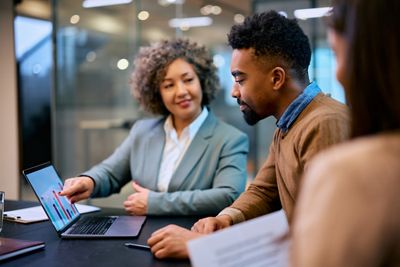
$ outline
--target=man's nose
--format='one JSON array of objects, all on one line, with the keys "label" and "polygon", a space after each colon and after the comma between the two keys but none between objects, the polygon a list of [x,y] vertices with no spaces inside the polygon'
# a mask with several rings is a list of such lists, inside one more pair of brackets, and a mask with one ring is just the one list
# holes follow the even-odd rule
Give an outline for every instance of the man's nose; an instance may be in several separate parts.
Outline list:
[{"label": "man's nose", "polygon": [[231,96],[234,98],[239,98],[240,96],[240,92],[235,84],[232,86],[231,92]]}]

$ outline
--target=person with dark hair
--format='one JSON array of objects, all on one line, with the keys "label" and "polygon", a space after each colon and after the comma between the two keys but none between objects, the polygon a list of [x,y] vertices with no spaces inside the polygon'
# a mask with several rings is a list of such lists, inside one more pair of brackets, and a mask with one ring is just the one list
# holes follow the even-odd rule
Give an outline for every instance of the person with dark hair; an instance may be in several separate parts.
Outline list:
[{"label": "person with dark hair", "polygon": [[72,203],[91,197],[104,197],[117,192],[131,180],[134,191],[123,204],[128,214],[137,215],[149,214],[154,215],[194,215],[215,214],[235,200],[244,189],[246,180],[246,162],[248,151],[248,138],[244,133],[216,118],[208,106],[213,99],[216,91],[219,87],[219,82],[212,59],[205,47],[183,39],[161,41],[147,47],[142,47],[134,62],[135,68],[132,75],[131,84],[133,94],[145,110],[162,117],[139,120],[133,126],[127,138],[114,152],[111,156],[78,177],[67,179],[64,188],[60,194],[68,197]]},{"label": "person with dark hair", "polygon": [[295,20],[287,18],[273,11],[248,16],[244,22],[233,26],[228,36],[229,45],[233,48],[231,67],[231,73],[235,80],[232,90],[232,95],[237,101],[247,123],[254,126],[258,121],[271,116],[275,116],[277,126],[267,159],[246,191],[230,206],[224,209],[218,216],[202,219],[193,226],[191,231],[172,225],[156,231],[148,241],[156,257],[187,257],[186,242],[203,234],[209,233],[283,208],[290,224],[303,171],[308,168],[309,161],[320,151],[347,138],[349,133],[349,119],[347,107],[323,94],[315,82],[309,83],[308,71],[311,55],[311,51],[308,39]]},{"label": "person with dark hair", "polygon": [[317,156],[304,176],[304,183],[299,196],[299,202],[295,212],[292,239],[292,265],[298,267],[362,266],[367,267],[390,266],[400,266],[400,83],[400,35],[398,31],[400,24],[398,16],[400,12],[400,2],[396,0],[334,0],[332,13],[328,18],[328,36],[337,59],[336,77],[344,87],[347,100],[351,109],[351,141],[328,150]]}]

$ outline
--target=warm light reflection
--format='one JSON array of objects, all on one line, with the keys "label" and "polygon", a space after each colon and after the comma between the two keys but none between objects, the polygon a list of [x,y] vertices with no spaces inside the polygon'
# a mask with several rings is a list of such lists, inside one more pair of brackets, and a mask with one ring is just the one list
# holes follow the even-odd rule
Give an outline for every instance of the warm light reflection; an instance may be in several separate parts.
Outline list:
[{"label": "warm light reflection", "polygon": [[245,19],[245,16],[241,14],[235,14],[234,17],[234,22],[238,24],[243,23]]},{"label": "warm light reflection", "polygon": [[71,16],[70,21],[71,24],[77,24],[80,20],[80,16],[75,14],[76,15]]},{"label": "warm light reflection", "polygon": [[137,18],[138,16],[138,19],[143,21],[148,19],[150,15],[151,14],[147,11],[141,11],[140,13],[139,11]]},{"label": "warm light reflection", "polygon": [[215,5],[205,5],[200,9],[200,13],[203,15],[217,15],[221,14],[222,10],[223,9],[219,6]]},{"label": "warm light reflection", "polygon": [[129,61],[127,59],[123,58],[119,60],[117,64],[118,69],[123,70],[127,69],[129,65]]}]

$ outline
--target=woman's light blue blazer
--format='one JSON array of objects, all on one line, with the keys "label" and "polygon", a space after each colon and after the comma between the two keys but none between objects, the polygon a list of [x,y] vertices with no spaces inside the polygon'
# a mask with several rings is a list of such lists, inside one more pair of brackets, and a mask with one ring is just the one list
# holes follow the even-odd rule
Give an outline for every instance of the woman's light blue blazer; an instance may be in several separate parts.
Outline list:
[{"label": "woman's light blue blazer", "polygon": [[136,122],[132,128],[129,135],[119,147],[114,151],[112,155],[83,174],[93,178],[95,182],[95,187],[91,197],[104,197],[117,192],[128,182],[135,181],[140,185],[153,191],[149,194],[147,214],[152,215],[214,215],[232,203],[244,190],[247,176],[246,171],[246,164],[249,144],[247,135],[216,118],[211,111],[195,136],[171,179],[167,192],[157,192],[157,181],[165,143],[164,119],[145,119]]}]

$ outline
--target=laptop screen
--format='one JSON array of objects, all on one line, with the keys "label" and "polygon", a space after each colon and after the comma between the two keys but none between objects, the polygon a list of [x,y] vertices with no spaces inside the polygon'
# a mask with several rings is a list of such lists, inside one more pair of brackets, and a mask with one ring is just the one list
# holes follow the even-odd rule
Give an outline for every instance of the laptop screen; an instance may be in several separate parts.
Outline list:
[{"label": "laptop screen", "polygon": [[27,178],[51,221],[55,227],[57,231],[62,230],[75,219],[80,215],[75,205],[71,204],[66,197],[60,196],[57,193],[62,190],[63,186],[62,182],[53,165],[48,163],[37,168],[28,170],[24,172],[25,177]]}]

